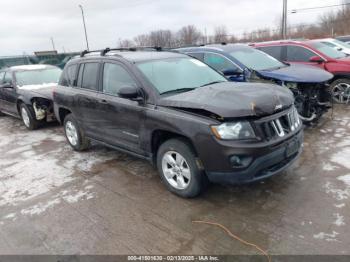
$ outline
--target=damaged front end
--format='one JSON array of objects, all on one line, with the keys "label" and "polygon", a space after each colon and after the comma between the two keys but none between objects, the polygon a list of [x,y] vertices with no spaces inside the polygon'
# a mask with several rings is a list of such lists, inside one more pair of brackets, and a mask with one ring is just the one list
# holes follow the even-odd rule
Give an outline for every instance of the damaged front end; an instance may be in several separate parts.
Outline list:
[{"label": "damaged front end", "polygon": [[327,83],[301,83],[284,81],[276,79],[265,77],[257,71],[251,71],[248,81],[253,82],[274,83],[287,88],[292,91],[295,99],[295,106],[298,112],[300,117],[305,124],[310,124],[317,123],[324,113],[325,114],[332,106],[331,99],[331,95],[328,90]]},{"label": "damaged front end", "polygon": [[33,98],[31,102],[32,102],[33,109],[35,114],[35,117],[37,121],[42,121],[51,122],[56,120],[54,113],[53,106],[53,102],[48,99],[42,98]]}]

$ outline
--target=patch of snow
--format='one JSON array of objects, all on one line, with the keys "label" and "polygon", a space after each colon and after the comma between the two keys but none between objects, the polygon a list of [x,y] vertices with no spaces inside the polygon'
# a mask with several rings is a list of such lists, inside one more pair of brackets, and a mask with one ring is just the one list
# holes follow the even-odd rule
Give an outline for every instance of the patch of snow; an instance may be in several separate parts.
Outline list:
[{"label": "patch of snow", "polygon": [[48,209],[51,208],[57,204],[58,204],[61,202],[58,198],[53,200],[46,202],[48,203],[40,203],[31,207],[24,209],[21,210],[21,214],[24,215],[38,215],[44,212]]},{"label": "patch of snow", "polygon": [[339,213],[337,213],[333,215],[336,216],[336,220],[332,223],[338,226],[342,226],[345,225],[344,219],[343,215],[342,217]]},{"label": "patch of snow", "polygon": [[38,64],[34,65],[23,65],[10,67],[14,70],[40,70],[44,69],[48,67],[47,65]]},{"label": "patch of snow", "polygon": [[348,187],[345,189],[344,190],[335,188],[330,182],[327,182],[324,186],[325,189],[327,194],[332,194],[335,199],[340,201],[343,200],[348,199],[350,196],[350,187]]},{"label": "patch of snow", "polygon": [[[350,175],[343,175],[345,176],[341,176],[337,178],[338,180],[343,182],[348,186],[350,187]],[[350,162],[350,159],[349,160]]]},{"label": "patch of snow", "polygon": [[336,153],[331,157],[331,161],[345,167],[345,168],[350,169],[350,160],[349,162],[350,156],[350,146],[349,148],[345,148],[342,150]]},{"label": "patch of snow", "polygon": [[345,207],[345,204],[343,203],[341,204],[335,204],[334,206],[337,208],[341,208]]},{"label": "patch of snow", "polygon": [[337,167],[329,163],[323,163],[323,165],[322,169],[325,171],[332,171],[336,169]]},{"label": "patch of snow", "polygon": [[3,219],[12,219],[16,217],[16,214],[15,213],[11,213],[3,217]]},{"label": "patch of snow", "polygon": [[89,192],[79,191],[77,193],[73,194],[66,196],[68,195],[63,196],[63,199],[69,203],[75,203],[82,199],[90,199],[94,197],[94,194]]},{"label": "patch of snow", "polygon": [[44,84],[30,85],[18,86],[17,85],[18,89],[25,90],[37,90],[45,88],[49,88],[57,86],[57,83],[42,83]]},{"label": "patch of snow", "polygon": [[328,233],[321,232],[318,234],[314,234],[313,236],[315,239],[324,240],[331,242],[334,241],[339,241],[336,238],[337,235],[339,235],[339,233],[335,231],[334,231],[330,234],[326,234]]}]

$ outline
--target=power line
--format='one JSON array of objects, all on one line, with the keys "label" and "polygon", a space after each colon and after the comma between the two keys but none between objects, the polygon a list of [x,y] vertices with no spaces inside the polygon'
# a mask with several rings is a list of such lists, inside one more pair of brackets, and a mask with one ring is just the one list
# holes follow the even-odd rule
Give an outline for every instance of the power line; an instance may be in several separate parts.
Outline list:
[{"label": "power line", "polygon": [[300,11],[304,11],[311,10],[319,9],[330,8],[337,7],[350,5],[350,3],[345,3],[343,4],[331,5],[325,6],[311,7],[307,8],[295,9],[291,10],[291,13],[296,13]]}]

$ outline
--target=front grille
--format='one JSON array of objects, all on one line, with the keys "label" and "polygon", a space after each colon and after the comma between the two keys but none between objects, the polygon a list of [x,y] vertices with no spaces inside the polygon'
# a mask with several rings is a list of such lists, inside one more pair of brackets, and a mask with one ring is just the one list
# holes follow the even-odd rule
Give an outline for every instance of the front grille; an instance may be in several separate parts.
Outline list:
[{"label": "front grille", "polygon": [[265,138],[268,140],[285,137],[287,135],[294,132],[301,124],[301,120],[300,122],[299,116],[294,106],[293,108],[283,114],[279,114],[276,118],[269,119],[265,121],[259,121],[258,125],[259,124],[263,133]]}]

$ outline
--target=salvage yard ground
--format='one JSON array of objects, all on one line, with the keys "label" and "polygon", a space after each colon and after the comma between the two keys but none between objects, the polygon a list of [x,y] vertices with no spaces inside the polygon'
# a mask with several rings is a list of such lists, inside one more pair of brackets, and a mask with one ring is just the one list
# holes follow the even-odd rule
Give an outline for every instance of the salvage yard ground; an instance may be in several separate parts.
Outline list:
[{"label": "salvage yard ground", "polygon": [[156,171],[149,163],[95,144],[89,151],[82,153],[73,152],[65,140],[60,126],[54,125],[32,132],[27,131],[19,120],[8,117],[0,117],[0,254],[231,254],[257,254],[255,250],[231,239],[220,230],[206,225],[192,224],[191,220],[201,220],[217,222],[225,225],[239,236],[262,247],[272,254],[350,254],[350,200],[350,108],[346,106],[337,106],[332,119],[330,112],[319,127],[305,130],[304,151],[300,160],[281,175],[260,183],[248,186],[236,187],[213,185],[206,193],[195,199],[186,200],[169,193],[161,183]]}]

